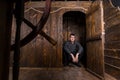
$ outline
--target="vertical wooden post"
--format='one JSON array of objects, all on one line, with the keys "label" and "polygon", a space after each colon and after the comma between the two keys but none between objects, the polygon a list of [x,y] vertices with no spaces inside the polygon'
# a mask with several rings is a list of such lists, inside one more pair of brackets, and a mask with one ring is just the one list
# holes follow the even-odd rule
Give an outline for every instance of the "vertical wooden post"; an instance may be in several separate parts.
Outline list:
[{"label": "vertical wooden post", "polygon": [[9,65],[10,55],[9,57],[10,53],[10,44],[11,32],[12,18],[12,12],[13,4],[11,0],[1,0],[0,3],[0,8],[1,6],[0,11],[0,21],[1,19],[0,24],[0,80],[8,80],[9,72]]},{"label": "vertical wooden post", "polygon": [[15,10],[14,14],[15,12],[16,24],[16,30],[15,43],[14,53],[14,57],[13,70],[13,80],[18,80],[19,76],[20,60],[20,34],[21,28],[22,20],[24,16],[24,0],[16,0]]}]

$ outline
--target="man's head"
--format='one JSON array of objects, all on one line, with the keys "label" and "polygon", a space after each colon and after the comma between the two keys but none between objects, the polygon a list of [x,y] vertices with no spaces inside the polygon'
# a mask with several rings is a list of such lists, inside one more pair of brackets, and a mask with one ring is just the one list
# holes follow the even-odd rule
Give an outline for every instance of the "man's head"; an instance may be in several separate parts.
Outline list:
[{"label": "man's head", "polygon": [[70,34],[70,41],[73,42],[75,41],[75,34]]}]

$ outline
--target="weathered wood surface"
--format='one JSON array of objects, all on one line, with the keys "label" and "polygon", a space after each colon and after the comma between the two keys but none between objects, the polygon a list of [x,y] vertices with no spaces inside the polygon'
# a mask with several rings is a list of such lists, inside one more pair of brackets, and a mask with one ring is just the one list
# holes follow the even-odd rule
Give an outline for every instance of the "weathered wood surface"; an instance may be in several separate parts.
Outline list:
[{"label": "weathered wood surface", "polygon": [[[54,69],[46,69],[42,68],[44,69],[38,68],[24,68],[22,69],[21,67],[20,77],[19,75],[19,80],[29,80],[27,79],[32,80],[101,80],[99,79],[93,75],[87,72],[87,70],[86,72],[84,68],[72,67],[64,67],[66,68]],[[11,80],[11,73],[10,75],[10,79],[8,80]]]},{"label": "weathered wood surface", "polygon": [[104,79],[104,45],[103,41],[102,32],[104,31],[103,18],[103,7],[101,2],[97,1],[95,1],[89,8],[86,18],[86,40],[88,40],[87,44],[86,42],[87,52],[87,67],[88,71],[92,72],[94,74],[99,77],[99,78]]},{"label": "weathered wood surface", "polygon": [[[114,24],[112,27],[112,24],[110,28],[106,28],[105,33],[107,34],[105,36],[106,42],[115,41],[120,41],[120,23],[114,26]],[[117,19],[116,18],[116,20],[117,20]]]},{"label": "weathered wood surface", "polygon": [[[86,47],[87,45],[87,60],[88,58],[87,63],[88,70],[89,70],[96,73],[97,74],[101,76],[104,76],[104,70],[103,72],[104,68],[103,66],[104,62],[103,64],[104,60],[103,58],[104,54],[101,54],[103,50],[102,43],[99,39],[99,41],[96,41],[87,43]],[[100,48],[97,47],[98,45],[99,47]]]},{"label": "weathered wood surface", "polygon": [[[111,24],[111,27],[106,28],[105,34],[106,32],[105,39],[106,43],[105,44],[105,48],[112,49],[120,49],[120,43],[119,45],[120,41],[120,24],[114,25],[113,26],[110,22],[109,24]],[[116,19],[115,17],[116,20],[114,21],[116,21],[120,20],[120,19]]]},{"label": "weathered wood surface", "polygon": [[[67,3],[65,2],[59,1],[61,2],[52,2],[52,6],[49,18],[47,22],[44,27],[43,31],[49,36],[57,42],[57,44],[55,45],[53,45],[46,40],[43,36],[39,35],[33,40],[28,44],[21,48],[21,56],[20,65],[26,67],[61,67],[62,65],[62,53],[63,35],[63,14],[69,11],[82,11],[80,12],[86,13],[88,7],[89,7],[91,2],[76,2],[72,1]],[[44,5],[45,2],[43,1],[39,2],[32,2],[29,4],[26,3],[25,9],[25,18],[35,25],[37,24],[43,13]],[[32,31],[32,29],[25,24],[23,22],[22,26],[21,35],[21,39],[23,39],[26,35]],[[12,43],[14,43],[14,39],[15,35],[14,36],[15,30],[15,25],[14,21],[13,21],[12,34]],[[35,9],[27,9],[31,7]],[[12,58],[12,53],[11,55],[11,60]],[[78,32],[77,32],[78,34],[80,33]],[[12,59],[11,62],[12,64]],[[73,24],[72,26],[74,26]]]},{"label": "weathered wood surface", "polygon": [[112,41],[110,42],[106,42],[105,44],[105,48],[110,49],[120,49],[120,41]]},{"label": "weathered wood surface", "polygon": [[120,75],[119,77],[120,72],[120,68],[117,67],[113,65],[107,64],[105,64],[106,73],[108,73],[108,74],[113,76],[114,77],[118,80],[120,79]]},{"label": "weathered wood surface", "polygon": [[120,76],[120,54],[119,56],[120,50],[120,10],[119,12],[118,8],[116,8],[109,4],[107,0],[105,0],[104,3],[104,14],[105,18],[104,16],[105,24],[105,71],[109,74],[115,77],[119,80],[120,79],[119,74]]},{"label": "weathered wood surface", "polygon": [[120,67],[120,61],[119,63],[120,59],[120,58],[113,57],[109,56],[105,56],[105,59],[106,63],[116,66],[116,67]]},{"label": "weathered wood surface", "polygon": [[[82,68],[79,68],[75,66],[74,67],[70,67],[58,68],[22,68],[20,69],[20,73],[19,80],[29,80],[27,79],[32,80],[101,80],[99,79],[85,70],[82,66]],[[105,80],[117,80],[111,76],[107,74],[105,74]],[[12,80],[12,75],[11,77],[12,73],[11,75],[11,68],[10,71],[9,80]]]},{"label": "weathered wood surface", "polygon": [[[69,9],[73,7],[77,7],[77,8],[81,7],[83,10],[84,11],[86,11],[88,7],[89,7],[91,2],[87,1],[79,1],[81,2],[77,1],[70,1],[66,2],[60,1],[56,1],[54,2],[53,0],[52,5],[52,7],[57,8],[69,8]],[[44,2],[45,3],[44,1],[33,1],[35,2],[30,2],[30,5],[28,1],[28,5],[27,3],[25,7],[26,9],[31,7],[36,8],[44,7],[45,6]],[[55,10],[54,8],[52,11],[51,9],[51,12]],[[86,10],[84,10],[84,9],[85,9]]]},{"label": "weathered wood surface", "polygon": [[117,58],[120,58],[120,49],[105,49],[104,53],[105,51],[105,56],[109,56]]}]

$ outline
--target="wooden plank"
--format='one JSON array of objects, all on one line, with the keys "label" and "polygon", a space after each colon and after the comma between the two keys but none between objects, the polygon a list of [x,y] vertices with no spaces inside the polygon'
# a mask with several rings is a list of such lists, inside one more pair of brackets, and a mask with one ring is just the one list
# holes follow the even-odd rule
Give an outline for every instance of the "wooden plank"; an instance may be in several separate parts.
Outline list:
[{"label": "wooden plank", "polygon": [[[103,65],[102,65],[104,61],[102,60],[104,60],[103,57],[99,57],[102,56],[103,56],[105,55],[100,53],[102,53],[102,50],[101,41],[93,41],[95,42],[87,43],[87,48],[88,46],[87,51],[87,58],[90,60],[87,61],[87,65],[92,71],[97,73],[98,74],[103,76]],[[99,46],[99,48],[96,47]],[[94,54],[93,52],[94,50]],[[93,58],[90,58],[91,57]],[[91,66],[91,64],[92,64],[92,65]],[[97,67],[97,68],[96,69],[96,67]]]},{"label": "wooden plank", "polygon": [[[87,17],[92,15],[91,14],[94,14],[94,13],[99,10],[100,7],[99,2],[96,1],[96,2],[95,1],[91,3],[91,4],[88,9],[89,9],[87,13],[88,14]],[[93,7],[91,8],[91,7]],[[88,13],[89,13],[89,14]]]},{"label": "wooden plank", "polygon": [[[44,47],[43,48],[44,52],[43,53],[44,55],[43,58],[44,56],[43,65],[44,63],[43,67],[49,67],[50,65],[50,53],[51,55],[50,43],[46,40],[44,38]],[[44,32],[48,35],[50,35],[50,30],[51,24],[49,24],[51,19],[51,16],[49,16],[49,17],[46,24],[45,25]]]},{"label": "wooden plank", "polygon": [[105,23],[105,24],[108,28],[112,26],[114,26],[120,23],[119,21],[120,19],[120,12],[112,15],[114,16],[109,18],[111,19],[108,19]]},{"label": "wooden plank", "polygon": [[110,41],[106,43],[105,44],[105,48],[112,49],[120,49],[120,41]]},{"label": "wooden plank", "polygon": [[105,40],[106,38],[106,43],[110,41],[119,41],[120,39],[119,34],[120,36],[120,23],[116,25],[106,29],[105,34],[106,32],[105,37],[106,37]]},{"label": "wooden plank", "polygon": [[[112,18],[116,15],[116,13],[119,14],[119,10],[114,8],[114,10],[111,10],[111,8],[110,9],[108,8],[108,11],[105,11],[105,13],[107,13],[107,14],[105,14],[105,21],[109,20]],[[113,9],[113,8],[112,8]],[[111,10],[111,11],[110,11]],[[108,14],[109,13],[109,14]]]},{"label": "wooden plank", "polygon": [[[86,17],[86,24],[87,22],[86,29],[86,39],[94,39],[86,44],[87,50],[87,68],[94,73],[100,76],[97,76],[102,79],[104,78],[104,48],[103,39],[102,35],[100,36],[104,30],[103,19],[103,11],[102,2],[98,1],[96,1],[91,5],[90,9],[91,7],[90,11],[87,11],[91,13],[90,14],[90,16],[89,13],[86,14],[89,15],[89,16]],[[101,40],[95,40],[96,36],[99,36],[96,38],[100,38],[101,36]],[[94,10],[94,5],[99,5],[95,7],[99,7],[98,8]],[[92,8],[94,12],[91,11]]]},{"label": "wooden plank", "polygon": [[119,56],[120,50],[119,51],[120,46],[119,48],[120,41],[119,43],[120,39],[119,36],[120,32],[119,34],[120,28],[120,13],[118,9],[111,6],[109,2],[108,4],[108,1],[104,1],[104,15],[105,19],[104,17],[105,25],[105,49],[106,47],[105,52],[105,63],[106,61],[105,66],[105,71],[109,74],[117,78],[117,80],[118,80],[120,79],[119,74],[120,76],[120,68],[116,66],[119,66],[120,62],[119,64],[119,60],[120,54]]},{"label": "wooden plank", "polygon": [[108,75],[110,74],[105,73],[105,80],[118,80],[112,76]]},{"label": "wooden plank", "polygon": [[109,56],[105,56],[105,63],[108,63],[117,67],[120,67],[120,58],[113,57]]},{"label": "wooden plank", "polygon": [[[89,17],[89,21],[86,22],[89,27],[86,27],[87,29],[86,28],[87,32],[86,30],[87,34],[86,32],[87,38],[97,37],[96,36],[100,34],[101,34],[102,29],[103,30],[102,26],[100,22],[101,22],[101,19],[97,19],[101,17],[98,15],[102,15],[98,12],[102,12],[101,11],[99,8],[97,11],[90,16]],[[96,16],[97,16],[97,17],[96,18]]]},{"label": "wooden plank", "polygon": [[[54,7],[83,7],[84,6],[86,10],[90,5],[92,3],[89,1],[79,1],[81,2],[77,1],[66,1],[68,2],[64,1],[65,2],[61,1],[53,1],[51,6]],[[46,6],[45,5],[45,1],[34,1],[29,4],[26,4],[25,8],[31,8],[29,7],[38,8]]]},{"label": "wooden plank", "polygon": [[[120,23],[119,23],[115,25],[111,25],[111,27],[106,28],[106,31],[104,31],[108,34],[112,32],[113,32],[119,31],[120,27]],[[115,30],[116,31],[114,31],[114,30]]]},{"label": "wooden plank", "polygon": [[63,23],[62,25],[63,21],[62,23],[63,18],[60,14],[63,12],[61,11],[57,14],[59,14],[57,19],[58,19],[56,24],[57,26],[57,42],[58,40],[57,49],[57,53],[56,57],[58,58],[57,61],[58,59],[56,66],[57,67],[63,66],[62,65],[62,46],[63,42],[62,37],[63,36],[62,32],[63,28]]},{"label": "wooden plank", "polygon": [[105,68],[106,72],[110,74],[112,76],[113,76],[118,80],[120,79],[120,75],[119,77],[120,72],[120,68],[118,68],[112,65],[105,63]]},{"label": "wooden plank", "polygon": [[[45,44],[44,48],[45,52],[43,53],[45,54],[44,57],[44,64],[45,62],[44,67],[49,67],[51,63],[50,62],[50,56],[51,52],[50,47],[50,43],[46,40],[44,38],[44,46]],[[51,17],[50,15],[45,26],[44,30],[46,34],[50,36],[50,30],[51,24],[49,24],[51,19]]]},{"label": "wooden plank", "polygon": [[106,56],[117,57],[115,58],[120,58],[120,54],[118,53],[120,53],[120,49],[105,49],[105,51],[104,51]]},{"label": "wooden plank", "polygon": [[[38,67],[44,67],[43,63],[45,63],[43,61],[44,57],[43,56],[44,42],[44,37],[40,35],[39,34],[36,38],[36,42],[34,43],[35,45],[35,52],[37,53],[34,53],[38,55],[36,56],[37,60],[39,60],[36,62],[39,62],[35,65]],[[36,21],[38,22],[41,17],[41,14],[39,12],[36,19],[38,19]]]},{"label": "wooden plank", "polygon": [[92,71],[88,68],[86,70],[89,72],[102,80],[104,80],[104,78]]},{"label": "wooden plank", "polygon": [[[58,13],[54,13],[52,14],[51,15],[51,26],[50,31],[51,29],[50,33],[51,37],[55,39],[57,42],[57,33],[56,35],[57,31],[57,23],[56,25],[57,21],[57,16],[56,18],[57,14]],[[57,53],[57,46],[56,45],[52,46],[54,45],[50,45],[51,47],[51,57],[50,55],[51,61],[51,67],[55,67],[57,63],[57,59],[59,58],[56,57]]]}]

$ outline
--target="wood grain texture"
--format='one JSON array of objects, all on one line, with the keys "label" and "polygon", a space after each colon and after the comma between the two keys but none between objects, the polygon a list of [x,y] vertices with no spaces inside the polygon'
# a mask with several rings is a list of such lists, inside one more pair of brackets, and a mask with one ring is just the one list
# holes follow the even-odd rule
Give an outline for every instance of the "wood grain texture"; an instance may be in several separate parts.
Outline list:
[{"label": "wood grain texture", "polygon": [[120,61],[119,63],[120,59],[120,58],[113,57],[109,56],[105,56],[105,63],[107,63],[113,65],[117,67],[120,67]]},{"label": "wood grain texture", "polygon": [[109,56],[113,57],[120,58],[120,54],[118,53],[120,53],[120,49],[105,49],[104,53],[105,51],[105,56]]},{"label": "wood grain texture", "polygon": [[104,30],[103,19],[103,7],[101,2],[97,1],[93,2],[89,8],[86,18],[86,40],[88,40],[90,41],[86,43],[87,51],[87,70],[99,77],[99,78],[104,79],[104,45],[103,38],[101,34],[102,34]]},{"label": "wood grain texture", "polygon": [[108,64],[105,64],[106,72],[107,73],[112,76],[113,76],[118,80],[120,79],[119,73],[120,75],[120,69],[115,67]]},{"label": "wood grain texture", "polygon": [[[60,68],[56,69],[46,69],[42,68],[44,69],[40,68],[21,68],[20,73],[19,80],[28,80],[26,79],[33,80],[101,80],[99,79],[93,75],[87,72],[84,68],[72,67],[63,67],[65,68],[62,68],[58,69]],[[9,80],[12,80],[11,73],[10,76]]]},{"label": "wood grain texture", "polygon": [[105,37],[106,43],[112,41],[119,41],[120,39],[119,35],[120,37],[120,23],[118,24],[112,26],[112,24],[110,28],[106,28],[105,33],[106,33]]},{"label": "wood grain texture", "polygon": [[[95,42],[91,42],[87,43],[87,57],[88,61],[87,59],[87,65],[89,69],[97,74],[101,75],[99,76],[104,76],[103,71],[104,73],[103,69],[104,71],[103,63],[104,65],[103,61],[104,63],[103,59],[104,61],[103,56],[105,55],[100,53],[102,53],[102,47],[101,43],[102,45],[101,41],[93,41]],[[97,47],[99,44],[99,48]],[[91,66],[91,64],[92,64],[92,65]]]},{"label": "wood grain texture", "polygon": [[120,50],[120,44],[119,46],[120,42],[120,35],[119,37],[120,33],[120,11],[116,8],[110,5],[107,0],[104,0],[104,14],[105,18],[104,16],[105,24],[105,52],[104,50],[105,54],[105,71],[109,74],[115,77],[119,80],[120,78],[119,76],[120,72],[120,59],[119,59],[120,57],[119,52],[120,54],[119,50],[120,52],[119,48]]},{"label": "wood grain texture", "polygon": [[[51,12],[54,11],[56,12],[51,13],[48,20],[43,29],[43,30],[46,34],[54,39],[58,43],[55,45],[53,45],[46,40],[43,36],[39,35],[33,40],[28,44],[21,48],[21,60],[20,65],[24,67],[61,67],[62,65],[62,53],[63,35],[63,29],[64,31],[63,24],[63,14],[69,11],[78,11],[83,12],[85,13],[91,2],[81,2],[84,4],[78,3],[74,2],[65,3],[61,2],[53,2],[52,5]],[[25,18],[35,25],[37,24],[42,15],[42,13],[44,9],[44,3],[46,2],[42,1],[44,2],[32,2],[32,3],[25,6],[25,9],[32,7],[39,11],[36,11],[32,9],[25,11]],[[22,39],[28,34],[32,31],[27,25],[23,23],[22,26],[21,39]],[[82,41],[84,41],[83,38],[84,33],[82,32],[82,28],[80,29],[80,33],[78,29],[80,28],[78,27],[82,25],[83,26],[81,22],[80,25],[77,24],[80,24],[75,22],[74,20],[74,24],[69,24],[71,25],[71,29],[75,27],[75,28],[77,31],[78,36],[80,34],[82,38]],[[12,43],[14,43],[15,26],[15,22],[12,28],[13,33],[12,34]],[[79,25],[77,27],[76,27],[74,26],[76,25]],[[81,4],[79,7],[78,4]],[[83,17],[79,17],[77,18],[82,18]],[[12,60],[11,61],[11,66],[12,64]],[[80,19],[76,19],[78,20]],[[85,22],[84,20],[83,22]],[[12,55],[11,58],[12,59]],[[69,5],[70,4],[72,5]],[[82,7],[84,8],[81,8]],[[39,12],[40,11],[42,12]],[[81,20],[82,22],[82,19]]]}]

